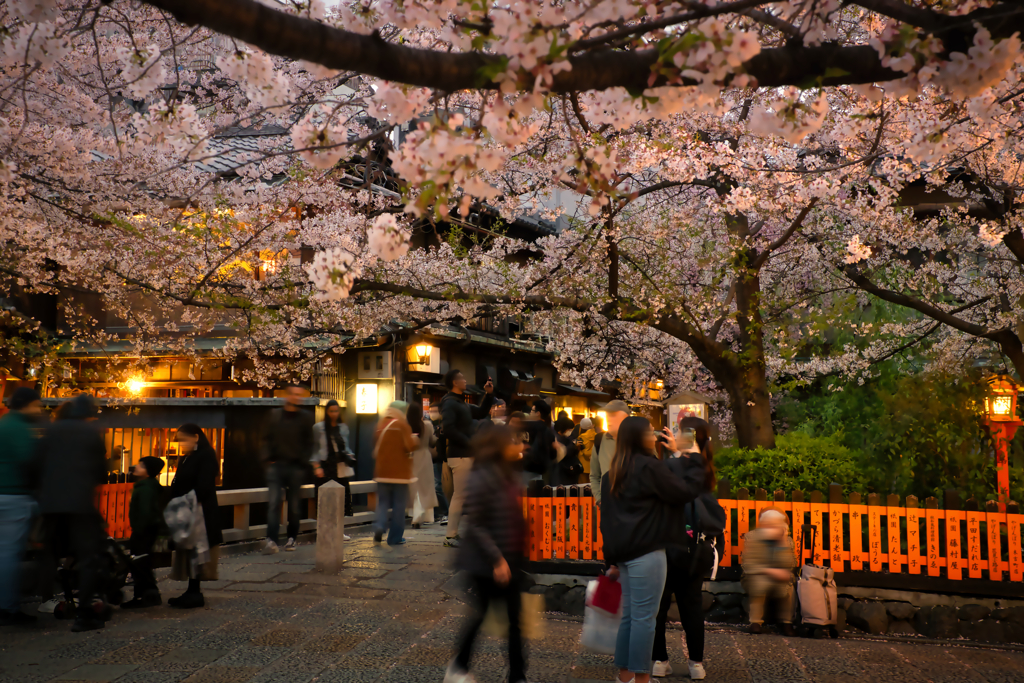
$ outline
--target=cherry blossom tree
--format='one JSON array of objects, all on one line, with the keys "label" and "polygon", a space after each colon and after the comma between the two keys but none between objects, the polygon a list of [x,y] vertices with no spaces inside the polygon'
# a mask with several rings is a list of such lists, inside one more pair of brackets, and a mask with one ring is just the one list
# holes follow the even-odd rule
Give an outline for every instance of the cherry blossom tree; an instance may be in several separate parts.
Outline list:
[{"label": "cherry blossom tree", "polygon": [[[924,337],[953,355],[978,338],[1013,347],[1004,333],[1019,321],[1019,264],[1006,258],[1021,235],[1015,207],[1020,139],[1020,34],[1024,9],[1012,2],[906,3],[895,0],[683,2],[514,2],[494,5],[445,0],[270,4],[249,0],[14,1],[1,8],[0,242],[8,291],[83,291],[100,298],[139,351],[157,343],[190,352],[195,335],[225,328],[234,334],[224,354],[251,357],[257,376],[275,372],[267,358],[288,359],[301,373],[323,354],[396,319],[412,326],[527,313],[546,335],[563,376],[580,383],[615,377],[638,394],[654,378],[717,392],[727,399],[740,446],[773,446],[770,393],[781,380],[860,370]],[[453,239],[428,250],[409,250],[412,234],[437,221],[463,221],[487,203],[508,219],[539,213],[568,227],[530,246],[498,234],[471,246]],[[928,317],[862,324],[857,314],[875,296]],[[80,340],[108,341],[109,335],[83,306],[69,305],[64,315]],[[269,131],[241,152],[224,142],[241,131]],[[857,342],[825,348],[816,337],[841,327]],[[981,219],[969,206],[979,202],[1001,206]]]}]

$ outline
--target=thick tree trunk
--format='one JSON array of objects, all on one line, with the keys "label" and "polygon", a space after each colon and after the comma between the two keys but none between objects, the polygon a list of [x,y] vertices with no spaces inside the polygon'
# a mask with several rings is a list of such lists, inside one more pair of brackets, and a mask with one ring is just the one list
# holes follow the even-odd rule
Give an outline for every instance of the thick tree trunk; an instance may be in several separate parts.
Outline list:
[{"label": "thick tree trunk", "polygon": [[758,367],[751,367],[742,373],[738,373],[728,380],[718,377],[730,395],[733,420],[737,435],[737,445],[743,448],[754,449],[759,447],[767,449],[775,448],[775,433],[773,428],[769,393],[763,363]]}]

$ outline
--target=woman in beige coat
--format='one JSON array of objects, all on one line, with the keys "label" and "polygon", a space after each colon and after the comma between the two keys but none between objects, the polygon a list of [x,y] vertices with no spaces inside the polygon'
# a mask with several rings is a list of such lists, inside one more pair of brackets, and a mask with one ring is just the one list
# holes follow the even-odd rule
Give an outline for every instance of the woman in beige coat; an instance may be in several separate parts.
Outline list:
[{"label": "woman in beige coat", "polygon": [[419,438],[419,447],[414,451],[412,467],[416,482],[410,486],[409,509],[413,515],[413,528],[420,528],[423,523],[430,524],[434,522],[434,507],[438,505],[431,452],[431,448],[434,444],[434,429],[430,420],[425,420],[421,403],[412,403],[407,412],[407,420],[414,435]]}]

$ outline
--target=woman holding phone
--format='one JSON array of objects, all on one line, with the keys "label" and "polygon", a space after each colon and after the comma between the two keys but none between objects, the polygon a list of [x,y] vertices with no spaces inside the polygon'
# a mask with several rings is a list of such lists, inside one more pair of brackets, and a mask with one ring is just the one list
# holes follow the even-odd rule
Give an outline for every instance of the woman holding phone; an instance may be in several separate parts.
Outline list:
[{"label": "woman holding phone", "polygon": [[[678,522],[684,505],[695,499],[703,489],[703,470],[692,469],[679,476],[656,456],[656,435],[649,421],[642,417],[627,417],[620,424],[615,443],[616,447],[608,473],[602,476],[601,530],[604,538],[604,552],[610,576],[619,577],[622,585],[622,613],[614,659],[619,671],[617,679],[620,683],[649,683],[652,671],[651,655],[654,642],[657,612],[660,605],[667,572],[666,546],[683,541],[684,529]],[[669,448],[675,451],[675,440],[669,436]]]},{"label": "woman holding phone", "polygon": [[653,677],[671,676],[672,668],[668,660],[666,627],[671,600],[674,594],[685,635],[688,657],[688,669],[691,680],[703,680],[706,675],[703,664],[705,634],[702,586],[706,575],[714,564],[714,556],[708,544],[712,539],[702,540],[692,534],[703,534],[716,537],[720,534],[725,515],[713,492],[717,483],[709,424],[698,417],[685,417],[680,420],[678,449],[668,454],[666,464],[677,476],[684,477],[690,470],[703,477],[703,492],[694,504],[685,506],[683,516],[687,529],[686,544],[672,544],[667,549],[668,565],[665,586],[657,617],[653,653]]}]

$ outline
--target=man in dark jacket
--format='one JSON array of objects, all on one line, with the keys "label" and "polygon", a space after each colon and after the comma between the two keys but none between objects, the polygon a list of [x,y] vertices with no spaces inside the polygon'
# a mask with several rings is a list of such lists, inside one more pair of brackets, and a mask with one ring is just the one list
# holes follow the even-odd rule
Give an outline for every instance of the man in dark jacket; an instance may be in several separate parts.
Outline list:
[{"label": "man in dark jacket", "polygon": [[528,486],[530,481],[543,479],[545,475],[550,475],[552,466],[555,462],[557,436],[551,420],[551,407],[545,400],[539,399],[532,404],[528,420],[522,424],[529,435],[530,446],[524,459],[524,484]]},{"label": "man in dark jacket", "polygon": [[287,499],[288,517],[286,551],[296,550],[295,540],[298,534],[301,516],[300,501],[300,490],[305,480],[309,462],[314,450],[314,416],[300,407],[305,394],[304,388],[293,384],[286,388],[284,408],[273,411],[263,435],[264,451],[264,461],[267,465],[267,477],[269,492],[266,554],[278,553],[280,518],[279,512],[283,493]]},{"label": "man in dark jacket", "polygon": [[103,521],[94,505],[96,486],[106,481],[106,449],[100,432],[92,422],[98,411],[95,400],[89,394],[81,394],[73,398],[64,419],[58,420],[47,429],[41,441],[35,467],[40,477],[39,502],[46,532],[48,560],[44,565],[44,588],[51,588],[57,558],[65,556],[64,548],[54,548],[59,539],[68,538],[79,567],[79,611],[71,630],[76,632],[103,628],[103,623],[92,609],[98,578],[98,555],[104,536]]},{"label": "man in dark jacket", "polygon": [[489,377],[484,387],[486,396],[479,407],[465,403],[466,379],[460,370],[452,369],[445,375],[444,382],[449,392],[442,398],[440,408],[444,436],[446,440],[446,449],[447,461],[452,473],[454,489],[449,505],[449,522],[444,544],[448,547],[458,547],[459,528],[465,496],[465,487],[473,462],[470,441],[476,429],[475,421],[487,417],[494,400],[492,381]]},{"label": "man in dark jacket", "polygon": [[0,419],[0,625],[20,625],[34,622],[36,617],[20,612],[21,564],[35,507],[31,492],[30,468],[36,445],[34,425],[43,410],[38,392],[23,387],[16,390],[9,402],[10,412]]},{"label": "man in dark jacket", "polygon": [[160,605],[162,601],[153,572],[152,563],[153,548],[163,524],[163,514],[162,489],[158,477],[164,466],[164,461],[157,457],[142,457],[133,470],[136,480],[134,484],[129,507],[129,520],[131,531],[129,546],[132,557],[132,576],[134,580],[134,598],[120,605],[124,609],[129,609],[156,606]]}]

